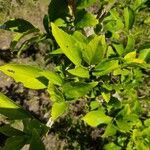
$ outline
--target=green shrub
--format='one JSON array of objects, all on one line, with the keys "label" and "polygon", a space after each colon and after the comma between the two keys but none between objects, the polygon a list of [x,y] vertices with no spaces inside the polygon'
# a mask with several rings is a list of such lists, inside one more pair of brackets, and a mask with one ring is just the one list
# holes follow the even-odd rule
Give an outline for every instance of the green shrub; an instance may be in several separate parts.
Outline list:
[{"label": "green shrub", "polygon": [[[4,149],[16,148],[17,144],[19,149],[26,144],[30,144],[30,149],[45,149],[40,138],[45,135],[51,125],[63,114],[68,111],[70,104],[78,100],[86,100],[88,108],[88,112],[81,119],[88,125],[94,128],[96,127],[105,129],[102,137],[105,142],[103,149],[124,149],[133,150],[131,149],[144,150],[149,149],[150,142],[150,138],[149,134],[150,130],[150,122],[147,115],[143,120],[143,110],[140,99],[138,95],[138,91],[139,87],[144,86],[144,78],[149,77],[149,72],[150,66],[149,62],[150,58],[150,48],[147,43],[142,42],[138,46],[140,33],[137,21],[138,13],[147,8],[147,2],[138,0],[134,3],[123,4],[114,0],[110,1],[104,0],[100,2],[84,0],[85,1],[72,1],[68,4],[66,1],[56,0],[52,0],[49,6],[48,14],[44,17],[43,21],[46,33],[42,33],[30,23],[22,19],[9,20],[3,24],[3,28],[16,33],[16,37],[12,42],[11,46],[14,49],[20,39],[31,33],[37,33],[22,45],[18,51],[19,55],[33,42],[37,43],[43,40],[50,39],[54,46],[51,52],[51,57],[59,58],[60,54],[62,57],[54,69],[54,72],[27,65],[19,64],[7,64],[0,66],[0,70],[12,78],[17,82],[21,82],[26,88],[33,89],[44,89],[50,94],[50,99],[53,103],[50,119],[46,126],[41,123],[22,108],[1,93],[0,96],[0,113],[12,120],[22,120],[24,128],[23,130],[16,129],[9,125],[5,125],[0,128],[0,132],[8,136]],[[89,11],[89,7],[96,3],[97,10],[96,15]],[[149,101],[146,94],[144,101]],[[89,34],[86,30],[90,30]]]}]

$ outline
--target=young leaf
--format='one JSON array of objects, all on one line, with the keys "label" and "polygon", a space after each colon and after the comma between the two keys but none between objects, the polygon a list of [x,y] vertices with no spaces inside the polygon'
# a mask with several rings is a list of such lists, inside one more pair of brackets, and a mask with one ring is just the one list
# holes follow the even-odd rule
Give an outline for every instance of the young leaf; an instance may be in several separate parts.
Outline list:
[{"label": "young leaf", "polygon": [[131,52],[125,55],[124,59],[127,60],[132,60],[136,58],[136,51],[132,51],[134,52]]},{"label": "young leaf", "polygon": [[58,44],[65,55],[76,65],[80,65],[82,60],[81,54],[81,50],[80,47],[75,44],[76,42],[76,41],[73,37],[57,27],[56,25],[52,23],[51,25],[52,27],[52,31],[53,35],[55,38]]},{"label": "young leaf", "polygon": [[31,116],[24,110],[22,109],[24,108],[20,108],[22,107],[16,104],[14,104],[16,103],[1,93],[0,94],[0,114],[1,114],[9,118],[10,119],[17,119],[15,120],[19,119],[30,118]]},{"label": "young leaf", "polygon": [[20,82],[24,84],[25,87],[33,89],[42,89],[46,88],[45,84],[43,83],[39,80],[37,78],[41,76],[40,72],[42,71],[41,69],[26,65],[14,64],[7,64],[3,66],[0,66],[0,71],[4,72],[7,75],[13,78],[16,82]]},{"label": "young leaf", "polygon": [[45,147],[40,137],[40,136],[36,130],[37,129],[33,129],[32,131],[32,135],[30,143],[30,147],[29,150],[34,150],[38,149],[41,150],[45,150]]},{"label": "young leaf", "polygon": [[21,150],[22,148],[26,143],[26,138],[23,136],[14,136],[9,138],[8,138],[6,142],[4,148],[3,146],[2,150]]},{"label": "young leaf", "polygon": [[118,60],[106,60],[104,61],[103,61],[96,66],[95,69],[93,73],[93,75],[100,76],[108,74],[119,67],[118,62]]},{"label": "young leaf", "polygon": [[98,21],[94,15],[90,13],[85,11],[86,10],[80,10],[79,12],[78,10],[75,21],[75,25],[77,28],[92,27],[96,25],[97,23],[98,25]]},{"label": "young leaf", "polygon": [[83,78],[89,78],[89,72],[87,68],[80,67],[76,67],[76,68],[68,70],[69,73],[76,76]]},{"label": "young leaf", "polygon": [[3,25],[5,30],[16,32],[21,33],[26,32],[30,30],[36,29],[31,23],[23,19],[14,19],[10,20],[4,23]]},{"label": "young leaf", "polygon": [[136,58],[136,52],[134,51],[135,52],[131,52],[126,55],[125,55],[124,59],[128,62],[126,63],[137,63],[142,64],[140,63],[145,63],[143,59]]},{"label": "young leaf", "polygon": [[103,35],[99,36],[96,36],[88,43],[83,52],[83,57],[86,62],[90,65],[98,64],[103,58],[107,47],[105,39],[105,36]]},{"label": "young leaf", "polygon": [[126,29],[130,30],[132,27],[134,23],[135,17],[134,11],[132,9],[128,7],[124,8],[124,15],[125,25]]},{"label": "young leaf", "polygon": [[93,127],[95,127],[101,124],[106,124],[110,123],[111,119],[112,118],[104,114],[104,112],[100,110],[95,110],[97,111],[91,111],[84,116],[83,119],[87,124]]},{"label": "young leaf", "polygon": [[67,111],[68,107],[68,103],[66,102],[55,102],[52,107],[52,110],[51,115],[53,120],[55,120],[60,116]]},{"label": "young leaf", "polygon": [[97,82],[85,83],[79,82],[75,83],[73,82],[69,82],[63,85],[63,90],[66,97],[66,98],[71,99],[76,99],[80,97],[84,96],[90,92],[98,83]]}]

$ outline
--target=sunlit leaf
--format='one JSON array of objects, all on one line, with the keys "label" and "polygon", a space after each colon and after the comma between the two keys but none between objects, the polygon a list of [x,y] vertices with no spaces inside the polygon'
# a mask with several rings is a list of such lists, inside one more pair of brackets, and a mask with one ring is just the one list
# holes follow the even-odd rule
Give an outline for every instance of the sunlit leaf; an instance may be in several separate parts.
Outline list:
[{"label": "sunlit leaf", "polygon": [[90,92],[98,83],[96,82],[87,83],[77,82],[78,83],[74,82],[67,82],[69,83],[65,83],[63,86],[63,90],[66,97],[66,98],[71,99],[76,99],[80,97],[84,96]]},{"label": "sunlit leaf", "polygon": [[0,114],[2,114],[10,119],[20,119],[29,118],[31,117],[28,112],[25,111],[22,107],[18,105],[13,101],[1,93],[0,94]]},{"label": "sunlit leaf", "polygon": [[111,123],[109,123],[106,128],[104,133],[103,136],[104,137],[114,136],[116,134],[117,130],[115,126]]},{"label": "sunlit leaf", "polygon": [[40,74],[48,79],[50,83],[56,84],[57,85],[61,85],[63,82],[62,78],[57,74],[56,73],[51,71],[45,70],[46,71],[41,71]]},{"label": "sunlit leaf", "polygon": [[54,102],[60,102],[65,101],[63,94],[57,87],[52,84],[50,84],[49,83],[48,88],[47,90],[50,95],[50,99]]},{"label": "sunlit leaf", "polygon": [[55,24],[51,24],[52,26],[52,31],[53,35],[55,38],[58,44],[65,55],[76,65],[80,65],[82,60],[81,56],[81,52],[79,47],[75,44],[76,42],[74,38],[70,35],[65,32],[57,27]]},{"label": "sunlit leaf", "polygon": [[121,147],[117,145],[112,142],[110,142],[110,143],[105,145],[104,148],[104,150],[121,150]]},{"label": "sunlit leaf", "polygon": [[140,51],[139,56],[138,58],[143,60],[148,61],[150,60],[150,48],[146,49],[144,49]]},{"label": "sunlit leaf", "polygon": [[68,107],[68,103],[64,102],[55,102],[52,107],[52,111],[51,114],[53,120],[55,120],[60,116],[67,111]]},{"label": "sunlit leaf", "polygon": [[103,35],[99,36],[95,36],[87,45],[83,51],[83,57],[86,62],[90,65],[98,64],[101,60],[102,61],[103,58],[107,47],[105,39],[105,36]]},{"label": "sunlit leaf", "polygon": [[100,76],[109,74],[111,72],[119,67],[118,62],[118,60],[107,60],[103,61],[96,66],[94,71],[93,74],[93,75]]},{"label": "sunlit leaf", "polygon": [[106,124],[110,123],[111,119],[112,118],[104,114],[104,112],[100,110],[95,110],[97,111],[91,111],[84,116],[83,119],[87,124],[93,127],[95,127],[101,124]]},{"label": "sunlit leaf", "polygon": [[84,78],[89,78],[89,72],[87,68],[80,67],[76,67],[76,68],[68,70],[69,73],[76,76]]},{"label": "sunlit leaf", "polygon": [[43,83],[39,80],[37,78],[41,76],[40,72],[42,71],[41,69],[27,65],[13,64],[7,64],[3,66],[0,66],[0,71],[4,72],[7,75],[13,78],[16,82],[20,82],[24,84],[25,87],[33,89],[42,89],[46,88],[45,84]]}]

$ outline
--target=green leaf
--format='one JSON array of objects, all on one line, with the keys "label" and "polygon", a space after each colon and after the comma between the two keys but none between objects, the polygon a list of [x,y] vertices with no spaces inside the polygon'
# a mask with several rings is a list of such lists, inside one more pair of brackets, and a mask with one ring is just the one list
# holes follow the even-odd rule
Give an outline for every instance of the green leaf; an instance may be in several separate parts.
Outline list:
[{"label": "green leaf", "polygon": [[127,7],[125,8],[124,9],[124,17],[125,25],[126,29],[130,30],[133,26],[135,18],[135,16],[134,12],[131,8]]},{"label": "green leaf", "polygon": [[49,16],[48,15],[44,15],[43,20],[43,25],[45,30],[49,35],[50,33],[50,29],[49,24],[50,20],[49,22]]},{"label": "green leaf", "polygon": [[95,110],[97,111],[91,111],[84,116],[83,119],[87,124],[93,127],[96,127],[101,124],[107,124],[111,122],[111,117],[108,116],[104,114],[104,112],[100,110]]},{"label": "green leaf", "polygon": [[117,130],[115,126],[111,123],[109,123],[106,128],[104,134],[101,136],[105,137],[114,136],[116,134]]},{"label": "green leaf", "polygon": [[144,3],[148,0],[135,0],[133,4],[133,8],[135,11],[142,7],[143,4],[144,6]]},{"label": "green leaf", "polygon": [[136,51],[132,51],[134,52],[131,52],[125,55],[124,58],[126,60],[132,60],[136,58]]},{"label": "green leaf", "polygon": [[[114,8],[115,9],[112,9],[109,11],[110,15],[104,18],[105,23],[104,21],[104,27],[105,29],[110,31],[110,32],[114,34],[112,35],[114,38],[115,33],[116,35],[119,30],[123,30],[124,29],[124,25],[121,17],[120,16],[119,12]],[[114,0],[113,1],[112,3],[116,3],[115,2]]]},{"label": "green leaf", "polygon": [[7,136],[9,137],[13,136],[17,136],[22,135],[23,137],[24,133],[23,132],[10,126],[11,125],[3,125],[5,126],[1,126],[0,129],[0,133],[2,133]]},{"label": "green leaf", "polygon": [[20,82],[24,84],[25,87],[32,89],[42,89],[46,88],[45,84],[43,83],[39,80],[37,78],[41,76],[40,72],[42,71],[41,69],[26,65],[14,64],[7,64],[3,66],[0,66],[0,71],[4,72],[7,75],[13,78],[16,82]]},{"label": "green leaf", "polygon": [[23,19],[14,19],[10,20],[4,23],[3,25],[5,30],[16,32],[23,33],[24,32],[28,32],[26,31],[36,29],[31,23]]},{"label": "green leaf", "polygon": [[138,58],[143,60],[148,61],[150,60],[150,48],[146,49],[140,50],[139,57]]},{"label": "green leaf", "polygon": [[118,54],[121,55],[125,52],[125,50],[123,44],[113,44],[113,46]]},{"label": "green leaf", "polygon": [[77,9],[81,9],[86,8],[97,2],[97,0],[78,0],[77,3]]},{"label": "green leaf", "polygon": [[50,95],[50,99],[54,102],[60,102],[65,101],[63,94],[57,87],[52,84],[50,84],[49,83],[48,88],[47,90]]},{"label": "green leaf", "polygon": [[60,85],[58,86],[62,85],[63,81],[61,77],[57,74],[56,73],[51,71],[46,70],[41,72],[40,73],[40,74],[48,79],[50,83],[52,83],[56,85]]},{"label": "green leaf", "polygon": [[102,94],[101,92],[102,96],[107,103],[110,101],[111,94],[110,93],[102,92]]},{"label": "green leaf", "polygon": [[66,27],[67,25],[65,21],[63,19],[59,18],[55,20],[54,23],[56,26],[61,27]]},{"label": "green leaf", "polygon": [[130,52],[134,50],[135,44],[135,40],[133,36],[132,35],[128,35],[128,39],[127,44],[125,50],[125,52]]},{"label": "green leaf", "polygon": [[[21,33],[15,32],[17,33],[13,34],[13,38],[10,44],[10,49],[13,51],[19,51],[20,49],[21,52],[17,52],[19,53],[18,55],[18,57],[20,53],[24,50],[21,49],[23,49],[23,44],[20,45],[22,46],[18,45],[21,43],[19,43],[24,37],[25,39],[25,37],[30,35],[31,37],[31,34],[36,33],[36,35],[39,30],[35,28],[30,30],[29,30],[25,32]],[[29,39],[24,42],[23,41],[24,45],[25,45],[26,42],[26,46],[24,46],[25,49],[25,47],[29,47],[31,44],[32,43],[37,40],[36,39],[35,37],[37,36],[33,36],[33,37]],[[27,45],[27,42],[29,43],[30,40],[30,45]],[[41,37],[38,35],[37,39],[38,39]]]},{"label": "green leaf", "polygon": [[150,24],[150,17],[147,17],[144,21],[145,24]]},{"label": "green leaf", "polygon": [[134,52],[131,52],[124,56],[124,58],[128,64],[131,63],[138,63],[141,64],[146,62],[142,59],[136,58],[136,51],[132,51]]},{"label": "green leaf", "polygon": [[104,147],[104,150],[121,150],[121,148],[122,147],[118,146],[112,142],[108,144],[107,143]]},{"label": "green leaf", "polygon": [[[29,135],[31,135],[33,130],[36,129],[36,130],[40,136],[46,136],[44,135],[48,132],[49,128],[44,124],[42,124],[39,120],[32,118],[34,119],[28,118],[23,120],[22,120],[24,127],[23,131]],[[31,139],[31,136],[30,137]]]},{"label": "green leaf", "polygon": [[90,103],[90,107],[92,111],[93,110],[99,108],[101,106],[99,101],[95,101],[97,100],[93,101]]},{"label": "green leaf", "polygon": [[68,8],[68,4],[66,0],[51,0],[48,8],[48,13],[50,22],[52,22],[59,18],[62,18],[64,21],[68,15],[69,9]]},{"label": "green leaf", "polygon": [[75,21],[75,25],[77,28],[92,27],[96,25],[97,23],[98,25],[98,21],[94,15],[90,13],[85,11],[86,10],[80,10],[79,12],[78,10]]},{"label": "green leaf", "polygon": [[66,97],[66,98],[71,99],[78,99],[80,97],[84,96],[90,92],[98,83],[98,82],[85,83],[79,82],[68,82],[69,83],[65,83],[63,86],[63,90]]},{"label": "green leaf", "polygon": [[54,55],[63,54],[63,51],[59,48],[57,49],[52,51],[50,54]]},{"label": "green leaf", "polygon": [[103,61],[96,66],[94,70],[93,75],[100,76],[108,74],[119,67],[118,62],[118,60],[107,60]]},{"label": "green leaf", "polygon": [[77,31],[76,30],[73,34],[73,37],[76,39],[78,39],[78,43],[79,42],[83,44],[84,42],[84,44],[88,44],[88,42],[89,42],[87,37],[82,34],[81,32]]},{"label": "green leaf", "polygon": [[115,53],[112,47],[110,46],[108,46],[107,51],[106,58],[107,56],[107,58],[112,56],[116,54]]},{"label": "green leaf", "polygon": [[38,149],[41,150],[45,150],[45,147],[40,137],[40,136],[36,130],[37,129],[33,129],[32,131],[32,135],[30,143],[30,147],[29,150],[34,150]]},{"label": "green leaf", "polygon": [[53,120],[55,120],[60,116],[67,111],[68,107],[68,103],[66,102],[55,102],[52,107],[52,110],[51,115]]},{"label": "green leaf", "polygon": [[52,27],[52,31],[53,35],[55,38],[58,44],[65,55],[76,65],[80,65],[82,60],[81,54],[81,50],[78,45],[74,44],[76,43],[76,41],[73,37],[57,27],[56,25],[52,23],[51,25]]},{"label": "green leaf", "polygon": [[98,64],[103,58],[107,47],[105,39],[105,36],[103,35],[99,36],[96,36],[88,43],[83,52],[83,57],[86,62],[90,65]]},{"label": "green leaf", "polygon": [[148,127],[150,127],[150,117],[148,120],[147,118],[144,122],[144,125]]},{"label": "green leaf", "polygon": [[1,149],[4,150],[21,150],[22,148],[26,143],[26,138],[23,136],[15,136],[8,138],[6,141],[5,146]]},{"label": "green leaf", "polygon": [[69,73],[76,76],[83,78],[89,78],[89,72],[87,68],[81,67],[76,67],[76,68],[68,70]]},{"label": "green leaf", "polygon": [[133,126],[137,124],[139,120],[138,121],[138,116],[136,114],[132,114],[126,115],[124,114],[123,118],[120,118],[116,120],[117,125],[120,131],[125,132],[129,132],[132,128]]},{"label": "green leaf", "polygon": [[29,118],[31,117],[22,107],[18,105],[13,101],[1,93],[0,94],[0,114],[1,114],[9,118],[10,119],[17,119],[15,120],[20,119]]}]

